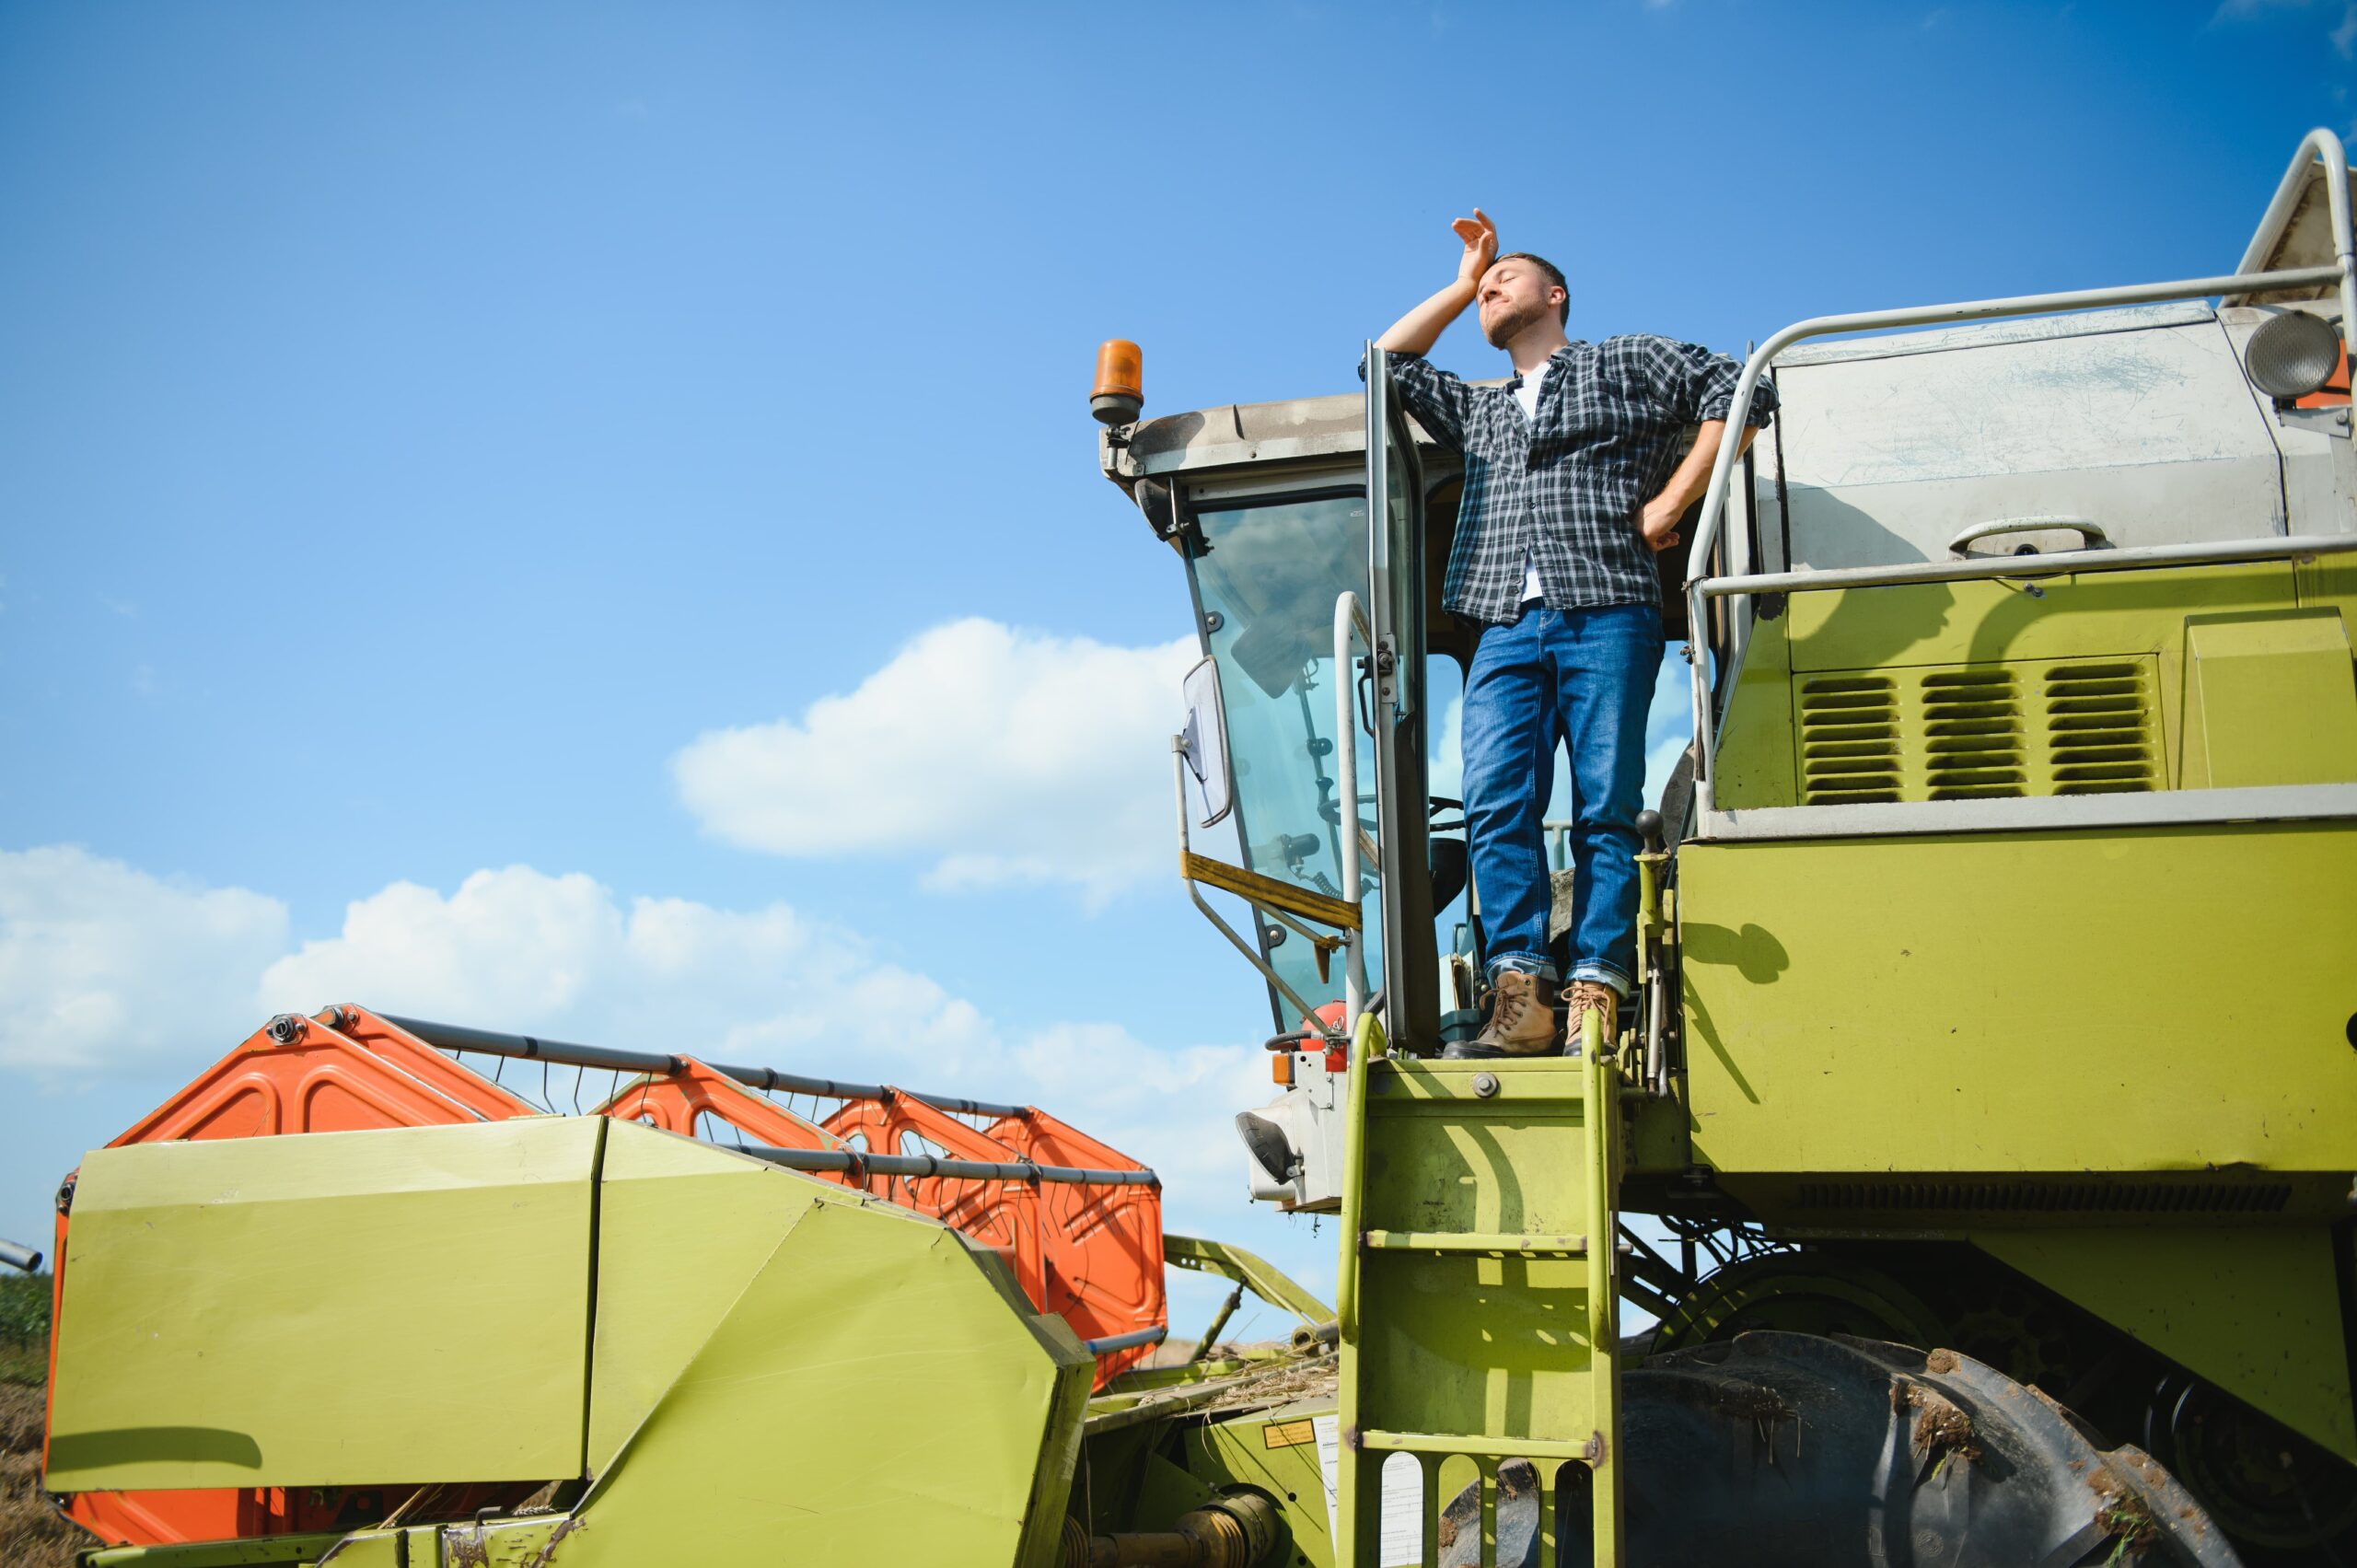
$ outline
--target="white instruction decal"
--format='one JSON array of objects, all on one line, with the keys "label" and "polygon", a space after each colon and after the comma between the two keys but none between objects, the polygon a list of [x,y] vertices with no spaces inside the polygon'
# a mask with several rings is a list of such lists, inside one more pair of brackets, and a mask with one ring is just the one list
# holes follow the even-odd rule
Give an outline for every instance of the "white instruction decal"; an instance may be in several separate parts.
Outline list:
[{"label": "white instruction decal", "polygon": [[[1382,1463],[1379,1557],[1380,1568],[1416,1568],[1422,1562],[1421,1511],[1422,1506],[1421,1465],[1412,1456],[1391,1455]],[[1326,1415],[1314,1418],[1313,1423],[1329,1525],[1329,1539],[1339,1550],[1339,1416]]]}]

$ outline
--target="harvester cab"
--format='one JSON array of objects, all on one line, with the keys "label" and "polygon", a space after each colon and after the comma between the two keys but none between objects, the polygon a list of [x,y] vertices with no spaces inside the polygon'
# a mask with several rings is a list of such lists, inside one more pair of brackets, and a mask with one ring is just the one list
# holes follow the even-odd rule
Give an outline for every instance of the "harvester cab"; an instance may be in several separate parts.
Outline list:
[{"label": "harvester cab", "polygon": [[[2351,1184],[2357,1167],[2357,492],[2347,364],[2357,312],[2345,152],[2322,130],[2304,141],[2236,268],[2214,277],[1821,318],[1774,332],[1744,365],[1733,424],[1772,377],[1782,412],[1747,456],[1727,444],[1664,570],[1665,632],[1690,665],[1691,741],[1642,832],[1641,981],[1618,1040],[1588,1039],[1570,1058],[1457,1063],[1439,1048],[1478,1025],[1483,935],[1457,804],[1437,790],[1471,636],[1437,602],[1460,490],[1459,459],[1407,419],[1370,344],[1363,392],[1139,419],[1136,349],[1099,459],[1183,564],[1202,640],[1178,773],[1180,867],[1199,906],[1268,985],[1276,1098],[1237,1117],[1253,1197],[1341,1216],[1338,1562],[1437,1562],[1463,1520],[1501,1553],[1500,1510],[1537,1499],[1536,1561],[1844,1561],[1852,1524],[1866,1562],[2230,1561],[2202,1507],[2253,1562],[2339,1562],[2357,1531]],[[2052,1434],[1996,1436],[2007,1412],[2069,1404],[2071,1428],[2144,1446],[2059,1457]],[[1655,1319],[1623,1361],[1620,1300]],[[1713,1429],[1702,1408],[1755,1413],[1745,1434]],[[1987,1453],[2039,1454],[2005,1483]]]}]

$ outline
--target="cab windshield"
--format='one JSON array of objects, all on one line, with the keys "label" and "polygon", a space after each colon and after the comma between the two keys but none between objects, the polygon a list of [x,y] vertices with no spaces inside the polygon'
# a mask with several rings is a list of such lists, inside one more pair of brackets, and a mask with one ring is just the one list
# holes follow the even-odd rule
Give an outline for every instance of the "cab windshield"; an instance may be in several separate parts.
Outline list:
[{"label": "cab windshield", "polygon": [[[1245,866],[1362,906],[1369,974],[1382,973],[1376,892],[1375,759],[1363,720],[1347,742],[1357,746],[1358,798],[1346,808],[1339,799],[1333,628],[1336,599],[1344,589],[1368,596],[1367,521],[1364,495],[1355,488],[1197,507],[1201,541],[1190,563],[1210,650],[1219,660],[1236,791],[1236,827]],[[1261,948],[1271,968],[1304,998],[1318,1005],[1342,996],[1341,959],[1336,954],[1322,979],[1312,945],[1279,924],[1260,931]],[[1341,887],[1341,832],[1362,832],[1360,888]],[[1279,1006],[1280,1030],[1298,1024]],[[1362,690],[1354,700],[1363,711],[1372,696]]]}]

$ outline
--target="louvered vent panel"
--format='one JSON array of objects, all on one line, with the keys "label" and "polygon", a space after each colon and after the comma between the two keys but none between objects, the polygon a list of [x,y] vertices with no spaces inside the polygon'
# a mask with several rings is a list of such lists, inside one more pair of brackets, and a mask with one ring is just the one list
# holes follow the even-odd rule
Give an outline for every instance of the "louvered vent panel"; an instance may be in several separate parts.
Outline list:
[{"label": "louvered vent panel", "polygon": [[1809,674],[1795,679],[1802,803],[1808,805],[1988,799],[2152,791],[2167,788],[2154,656],[2142,654],[2107,658],[2001,661]]},{"label": "louvered vent panel", "polygon": [[1830,675],[1810,678],[1802,684],[1799,705],[1804,803],[1811,805],[1898,801],[1901,797],[1901,722],[1895,682],[1886,676]]},{"label": "louvered vent panel", "polygon": [[2158,786],[2158,751],[2151,684],[2144,660],[2056,663],[2044,669],[2044,711],[2051,792],[2061,796],[2151,791]]},{"label": "louvered vent panel", "polygon": [[1932,670],[1922,677],[1920,692],[1925,793],[1930,799],[1969,799],[2019,796],[2028,792],[2016,674],[2004,666]]}]

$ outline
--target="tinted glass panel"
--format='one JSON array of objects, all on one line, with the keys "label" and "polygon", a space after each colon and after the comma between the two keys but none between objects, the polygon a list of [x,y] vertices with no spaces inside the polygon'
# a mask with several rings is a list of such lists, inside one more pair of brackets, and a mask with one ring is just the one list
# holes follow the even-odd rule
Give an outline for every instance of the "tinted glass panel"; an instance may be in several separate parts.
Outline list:
[{"label": "tinted glass panel", "polygon": [[[1367,596],[1367,520],[1364,497],[1353,494],[1283,501],[1196,514],[1207,550],[1192,563],[1202,609],[1218,619],[1208,645],[1221,662],[1244,865],[1329,896],[1353,897],[1340,886],[1341,834],[1345,815],[1339,802],[1332,628],[1336,598],[1346,589]],[[1267,951],[1271,966],[1313,1004],[1341,999],[1342,960],[1337,952],[1321,981],[1312,947],[1289,931]],[[1359,808],[1348,814],[1363,830],[1361,895],[1372,893],[1377,861],[1374,842],[1375,766],[1371,740],[1356,726]],[[1370,974],[1379,974],[1377,900],[1364,897]]]}]

